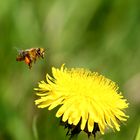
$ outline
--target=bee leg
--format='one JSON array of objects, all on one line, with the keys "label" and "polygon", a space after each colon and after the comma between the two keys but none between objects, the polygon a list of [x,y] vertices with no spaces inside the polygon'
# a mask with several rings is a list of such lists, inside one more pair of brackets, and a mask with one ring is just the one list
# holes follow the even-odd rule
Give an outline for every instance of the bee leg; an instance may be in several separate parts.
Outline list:
[{"label": "bee leg", "polygon": [[32,67],[32,63],[29,63],[28,65],[30,70]]},{"label": "bee leg", "polygon": [[34,64],[36,62],[36,58],[34,58]]}]

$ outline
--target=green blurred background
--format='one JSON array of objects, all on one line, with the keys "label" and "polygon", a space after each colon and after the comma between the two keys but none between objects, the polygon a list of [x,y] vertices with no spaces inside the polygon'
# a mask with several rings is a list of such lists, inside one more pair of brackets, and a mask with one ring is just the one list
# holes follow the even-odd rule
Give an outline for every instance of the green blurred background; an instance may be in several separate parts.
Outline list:
[{"label": "green blurred background", "polygon": [[[50,73],[52,66],[60,67],[62,63],[65,63],[67,67],[82,67],[87,68],[93,71],[97,71],[116,82],[127,99],[130,104],[126,112],[130,117],[126,123],[122,124],[120,132],[109,131],[104,135],[97,134],[97,139],[104,140],[134,140],[140,121],[140,0],[56,0],[0,0],[0,140],[64,140],[69,138],[65,136],[66,131],[59,124],[59,119],[55,118],[56,109],[49,111],[46,109],[37,109],[33,102],[37,98],[33,89],[39,81],[45,79],[46,73]],[[41,47],[46,48],[45,60],[38,60],[31,70],[22,62],[16,62],[17,50],[30,48],[33,47]],[[78,140],[86,140],[88,139],[85,133],[81,133],[78,138]],[[89,138],[94,140],[94,137]]]}]

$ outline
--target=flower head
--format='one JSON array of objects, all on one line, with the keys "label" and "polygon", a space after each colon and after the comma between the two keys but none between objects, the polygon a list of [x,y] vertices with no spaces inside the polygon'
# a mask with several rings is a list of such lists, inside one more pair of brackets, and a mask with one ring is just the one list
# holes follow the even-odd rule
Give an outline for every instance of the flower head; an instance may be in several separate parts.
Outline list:
[{"label": "flower head", "polygon": [[46,77],[47,83],[42,80],[39,84],[39,88],[35,88],[37,89],[37,95],[41,97],[34,102],[39,107],[37,108],[42,108],[49,107],[48,110],[55,108],[56,106],[60,106],[56,114],[56,117],[61,117],[61,122],[65,127],[69,129],[68,132],[72,135],[77,134],[81,131],[85,131],[89,136],[94,133],[94,136],[98,130],[104,135],[105,128],[111,127],[113,130],[114,128],[118,131],[120,131],[120,122],[127,120],[128,116],[125,116],[124,109],[128,107],[128,104],[119,91],[118,92],[118,87],[115,83],[101,75],[96,72],[92,72],[81,68],[66,69],[63,64],[60,69],[52,67],[52,72],[53,78],[47,74]]}]

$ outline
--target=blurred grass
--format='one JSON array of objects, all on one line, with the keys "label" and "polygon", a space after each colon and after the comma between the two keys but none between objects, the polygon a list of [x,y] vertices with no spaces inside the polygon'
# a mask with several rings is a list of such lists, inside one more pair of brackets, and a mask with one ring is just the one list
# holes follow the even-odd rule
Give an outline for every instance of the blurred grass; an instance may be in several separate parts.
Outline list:
[{"label": "blurred grass", "polygon": [[[99,139],[106,140],[130,140],[134,139],[140,120],[140,95],[139,93],[140,89],[139,85],[140,81],[140,38],[139,40],[140,32],[140,0],[113,0],[115,1],[108,0],[104,1],[98,0],[72,0],[68,1],[62,0],[42,0],[38,1],[28,0],[0,0],[0,58],[1,62],[0,69],[0,127],[0,140],[35,140],[33,139],[43,140],[50,139],[48,140],[69,139],[64,136],[66,132],[59,124],[59,120],[55,118],[56,109],[49,113],[47,109],[39,110],[35,107],[34,102],[35,96],[33,88],[37,86],[37,82],[45,78],[46,72],[50,73],[51,66],[60,66],[63,62],[69,67],[84,67],[102,73],[107,77],[117,82],[120,87],[120,89],[127,98],[130,103],[130,107],[127,111],[130,116],[129,120],[121,127],[121,131],[116,133],[110,132],[102,136],[98,135]],[[47,49],[46,55],[44,60],[39,60],[30,71],[24,63],[19,63],[15,61],[17,53],[16,49],[25,49],[32,47],[43,47]],[[88,138],[83,132],[78,139],[81,140]]]},{"label": "blurred grass", "polygon": [[139,140],[140,138],[140,125],[137,131],[135,140]]}]

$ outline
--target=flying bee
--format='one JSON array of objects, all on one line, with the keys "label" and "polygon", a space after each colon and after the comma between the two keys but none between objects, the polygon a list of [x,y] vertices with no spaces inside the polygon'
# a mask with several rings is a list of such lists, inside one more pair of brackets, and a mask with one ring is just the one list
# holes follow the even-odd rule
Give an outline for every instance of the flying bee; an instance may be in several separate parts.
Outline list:
[{"label": "flying bee", "polygon": [[25,61],[25,62],[29,67],[29,69],[31,69],[33,61],[35,63],[37,59],[41,57],[43,60],[44,56],[45,50],[44,48],[31,48],[29,49],[23,50],[19,50],[19,53],[17,57],[16,56],[16,61]]}]

